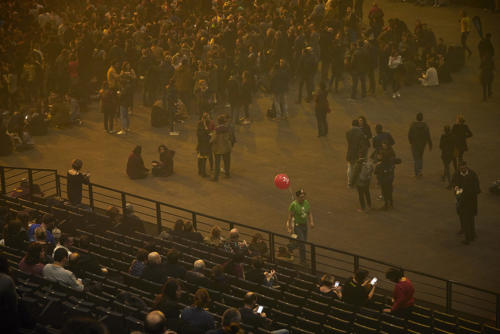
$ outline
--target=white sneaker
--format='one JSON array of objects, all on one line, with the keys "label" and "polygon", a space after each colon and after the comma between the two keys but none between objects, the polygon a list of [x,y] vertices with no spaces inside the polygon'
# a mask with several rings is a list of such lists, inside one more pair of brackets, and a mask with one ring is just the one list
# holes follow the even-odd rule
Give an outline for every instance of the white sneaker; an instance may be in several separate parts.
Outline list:
[{"label": "white sneaker", "polygon": [[123,130],[121,130],[116,134],[121,135],[125,135],[127,132]]},{"label": "white sneaker", "polygon": [[401,97],[399,92],[396,92],[396,95],[398,98]]},{"label": "white sneaker", "polygon": [[396,99],[397,96],[396,93],[393,93],[392,96],[393,99]]}]

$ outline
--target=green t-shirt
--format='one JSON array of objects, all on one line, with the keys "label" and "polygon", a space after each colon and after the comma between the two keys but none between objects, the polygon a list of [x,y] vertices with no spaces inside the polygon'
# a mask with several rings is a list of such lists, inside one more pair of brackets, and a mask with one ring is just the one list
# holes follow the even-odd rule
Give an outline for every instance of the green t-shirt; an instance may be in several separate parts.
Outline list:
[{"label": "green t-shirt", "polygon": [[310,209],[310,205],[308,201],[304,200],[302,204],[300,203],[296,200],[295,200],[290,204],[289,209],[289,211],[293,213],[293,214],[295,225],[302,225],[307,224],[307,219],[309,215]]}]

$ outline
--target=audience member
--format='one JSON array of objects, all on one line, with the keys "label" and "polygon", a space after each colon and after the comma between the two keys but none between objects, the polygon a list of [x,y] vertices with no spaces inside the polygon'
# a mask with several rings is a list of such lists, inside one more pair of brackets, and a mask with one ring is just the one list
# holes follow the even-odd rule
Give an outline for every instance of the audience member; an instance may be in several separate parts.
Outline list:
[{"label": "audience member", "polygon": [[90,174],[81,172],[81,168],[83,167],[83,162],[79,159],[74,159],[72,162],[72,169],[68,170],[67,175],[67,196],[71,204],[76,205],[80,205],[82,201],[82,185],[89,183]]},{"label": "audience member", "polygon": [[[54,226],[55,222],[55,217],[51,214],[47,213],[42,216],[41,223],[39,224],[32,224],[29,229],[28,232],[29,241],[31,242],[35,241],[35,231],[37,228],[41,228],[45,232],[46,236],[46,242],[51,244],[55,244],[55,240],[51,232]],[[39,241],[43,241],[41,240],[36,240]]]},{"label": "audience member", "polygon": [[239,237],[239,233],[238,229],[234,228],[230,230],[229,240],[225,240],[224,247],[226,251],[226,252],[234,254],[240,252],[246,253],[248,250],[248,245],[246,241],[246,240],[241,241]]},{"label": "audience member", "polygon": [[197,242],[201,242],[203,241],[203,237],[201,233],[194,230],[194,227],[192,222],[191,221],[188,221],[184,222],[184,231],[183,236],[187,239]]},{"label": "audience member", "polygon": [[229,308],[223,313],[221,323],[221,328],[208,331],[206,334],[243,334],[244,332],[240,325],[241,323],[241,315],[237,308]]},{"label": "audience member", "polygon": [[142,147],[139,145],[137,145],[129,156],[127,164],[126,172],[130,179],[139,179],[146,178],[148,174],[149,170],[145,167],[144,162],[141,155],[142,151]]},{"label": "audience member", "polygon": [[28,247],[26,255],[24,256],[19,264],[19,269],[24,272],[32,275],[41,276],[43,275],[43,271],[44,265],[42,262],[45,257],[45,245],[39,242],[32,242]]},{"label": "audience member", "polygon": [[375,289],[375,284],[371,285],[368,276],[369,273],[365,270],[357,270],[354,276],[348,279],[348,281],[344,284],[342,292],[342,299],[343,301],[356,307],[364,307],[373,296]]},{"label": "audience member", "polygon": [[400,269],[392,268],[386,272],[386,278],[395,283],[396,283],[393,293],[393,306],[389,309],[384,309],[385,312],[389,312],[396,316],[401,317],[406,319],[411,313],[415,302],[414,297],[414,288],[411,282],[408,278],[404,276],[404,272]]},{"label": "audience member", "polygon": [[60,248],[65,248],[69,255],[72,253],[70,249],[74,244],[74,237],[67,234],[62,234],[60,241],[56,246],[53,251],[52,256],[54,256],[56,250]]},{"label": "audience member", "polygon": [[205,275],[204,273],[205,267],[205,262],[200,259],[195,261],[193,265],[193,269],[186,272],[185,277],[185,279],[189,282],[196,284],[198,286],[204,286],[204,287],[208,286],[208,279]]},{"label": "audience member", "polygon": [[17,333],[18,324],[17,322],[19,314],[18,315],[19,298],[13,278],[11,276],[9,269],[9,263],[6,257],[2,254],[0,254],[0,313],[2,316],[2,321],[0,321],[0,332],[5,333]]},{"label": "audience member", "polygon": [[194,296],[193,305],[185,308],[181,313],[180,318],[184,323],[184,331],[191,334],[199,333],[200,334],[206,333],[208,331],[214,329],[215,321],[212,315],[207,311],[211,301],[208,291],[204,288],[200,288],[195,292]]},{"label": "audience member", "polygon": [[185,278],[186,271],[184,267],[180,263],[179,265],[178,261],[180,257],[180,253],[175,249],[171,249],[167,252],[167,256],[166,272],[165,274],[170,277],[178,278],[183,279]]},{"label": "audience member", "polygon": [[159,253],[155,252],[150,252],[147,257],[147,263],[142,273],[141,278],[147,280],[157,283],[161,284],[165,282],[166,277],[168,276],[166,272],[165,267],[162,263],[162,259]]},{"label": "audience member", "polygon": [[255,256],[266,257],[268,256],[268,247],[261,233],[257,232],[258,233],[255,233],[248,247],[249,252],[251,256]]},{"label": "audience member", "polygon": [[146,266],[148,254],[146,250],[141,248],[137,250],[136,258],[132,261],[128,271],[128,273],[132,275],[140,278]]},{"label": "audience member", "polygon": [[335,286],[335,280],[334,276],[328,274],[324,274],[321,278],[320,280],[319,291],[322,295],[336,299],[342,299],[342,291],[340,285]]},{"label": "audience member", "polygon": [[170,278],[162,285],[161,293],[156,296],[154,302],[154,309],[161,311],[165,316],[170,329],[178,330],[180,326],[180,322],[179,319],[181,307],[178,302],[182,292],[181,287],[178,281],[174,278]]},{"label": "audience member", "polygon": [[76,290],[80,291],[84,291],[84,286],[81,280],[76,278],[74,274],[70,271],[63,268],[68,262],[68,253],[66,249],[60,248],[55,252],[54,257],[54,263],[45,265],[43,269],[43,277],[49,280],[57,282],[63,285],[68,286]]},{"label": "audience member", "polygon": [[221,230],[219,226],[215,225],[211,228],[210,235],[205,238],[205,242],[212,246],[219,247],[223,245],[225,241],[221,234]]}]

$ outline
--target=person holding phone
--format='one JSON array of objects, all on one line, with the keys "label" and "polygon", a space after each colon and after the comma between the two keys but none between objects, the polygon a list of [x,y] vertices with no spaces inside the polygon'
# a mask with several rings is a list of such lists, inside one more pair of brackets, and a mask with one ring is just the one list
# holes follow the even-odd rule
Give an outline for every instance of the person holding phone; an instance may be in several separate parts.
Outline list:
[{"label": "person holding phone", "polygon": [[342,300],[347,303],[359,308],[365,306],[373,296],[375,289],[377,281],[375,278],[371,280],[368,277],[369,273],[365,270],[360,269],[355,272],[354,276],[349,279],[344,285],[342,291]]},{"label": "person holding phone", "polygon": [[342,299],[342,293],[340,285],[340,281],[335,281],[335,280],[334,276],[328,274],[324,274],[321,278],[320,281],[319,290],[320,294],[325,295],[323,296],[331,297],[334,299]]},{"label": "person holding phone", "polygon": [[242,322],[250,326],[257,327],[267,327],[271,321],[266,317],[266,312],[263,312],[263,306],[261,309],[257,303],[257,294],[253,292],[247,292],[244,297],[244,305],[239,310],[241,316]]},{"label": "person holding phone", "polygon": [[415,302],[414,297],[414,288],[411,282],[408,278],[404,276],[403,270],[395,268],[390,268],[386,273],[386,278],[395,283],[396,283],[393,293],[393,304],[391,308],[384,309],[384,312],[387,312],[399,317],[407,318],[411,313]]},{"label": "person holding phone", "polygon": [[304,243],[300,242],[301,241],[307,241],[308,223],[312,229],[315,227],[309,201],[305,199],[305,192],[302,188],[296,192],[296,199],[289,205],[289,215],[286,223],[286,227],[289,233],[294,233],[299,241],[297,246],[295,245],[288,247],[292,250],[298,247],[300,254],[300,261],[303,266],[306,262],[306,251]]}]

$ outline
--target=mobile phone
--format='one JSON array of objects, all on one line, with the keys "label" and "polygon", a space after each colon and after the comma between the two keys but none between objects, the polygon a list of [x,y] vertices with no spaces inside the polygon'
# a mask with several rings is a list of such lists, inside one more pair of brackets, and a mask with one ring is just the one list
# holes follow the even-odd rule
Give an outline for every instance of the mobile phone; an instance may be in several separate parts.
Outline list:
[{"label": "mobile phone", "polygon": [[258,305],[257,313],[260,314],[261,314],[263,310],[263,306],[261,304],[259,307]]},{"label": "mobile phone", "polygon": [[335,281],[334,285],[334,289],[335,288],[339,287],[340,283],[340,281]]},{"label": "mobile phone", "polygon": [[375,276],[371,281],[370,283],[372,286],[376,284],[378,280],[377,276],[376,278]]}]

